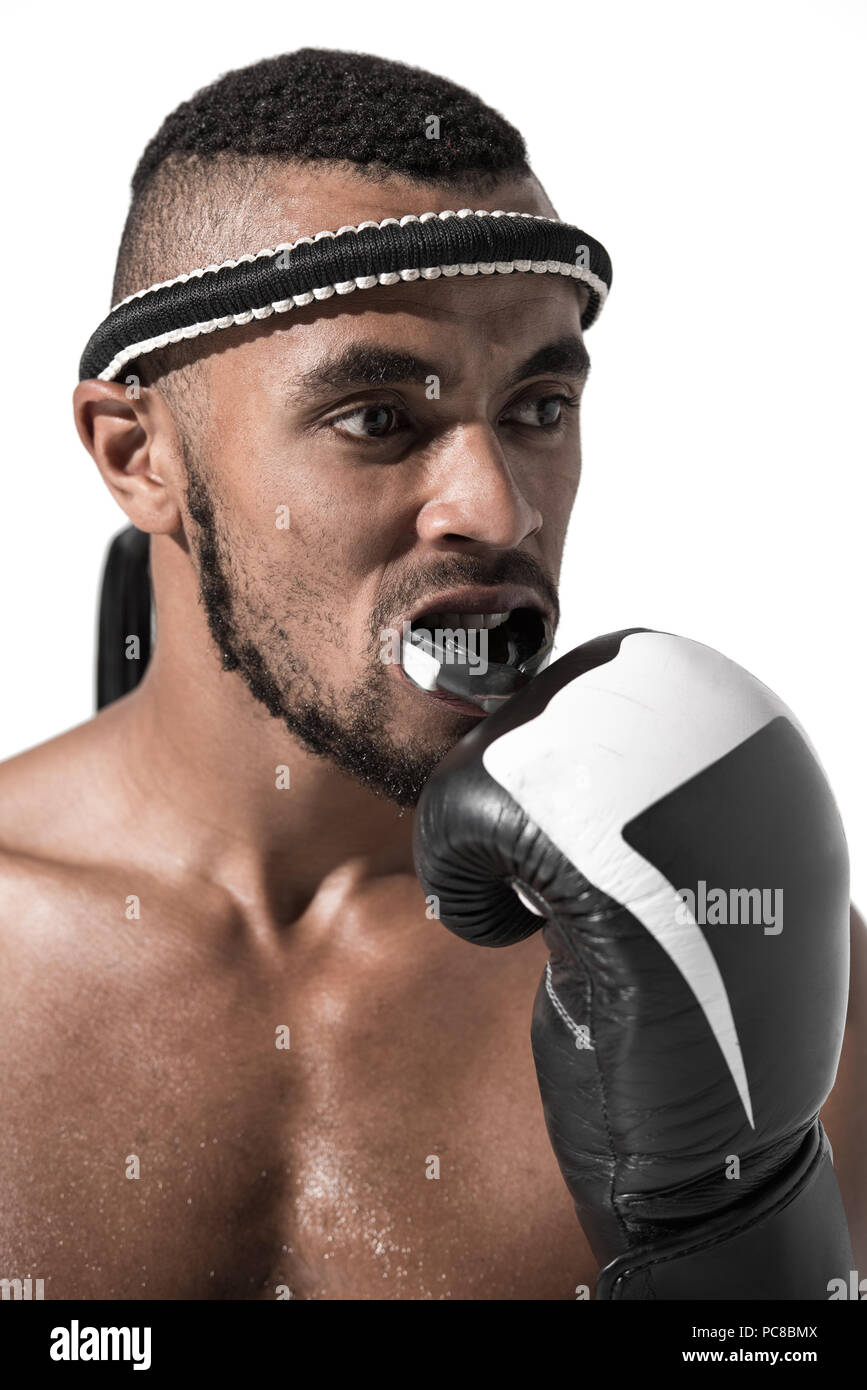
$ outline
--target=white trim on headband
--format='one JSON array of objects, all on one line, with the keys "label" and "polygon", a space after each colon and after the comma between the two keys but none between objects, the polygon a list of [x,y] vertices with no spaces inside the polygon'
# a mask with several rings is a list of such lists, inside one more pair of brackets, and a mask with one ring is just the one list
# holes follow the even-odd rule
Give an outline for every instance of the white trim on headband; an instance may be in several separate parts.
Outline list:
[{"label": "white trim on headband", "polygon": [[482,217],[486,216],[520,218],[550,222],[556,220],[540,215],[514,212],[462,209],[457,212],[446,210],[439,213],[429,212],[420,215],[406,214],[399,219],[388,217],[379,222],[368,220],[357,225],[347,224],[335,231],[323,230],[312,236],[304,235],[293,242],[283,242],[272,248],[265,248],[256,253],[246,253],[235,259],[228,259],[219,264],[211,264],[177,276],[169,280],[153,284],[128,296],[112,306],[110,313],[143,296],[204,275],[235,267],[240,264],[264,257],[272,257],[284,250],[292,250],[299,245],[312,243],[325,238],[335,238],[350,232],[356,233],[369,228],[381,229],[389,225],[404,226],[413,222],[426,222],[433,219],[445,220],[453,217],[464,218],[468,216]]},{"label": "white trim on headband", "polygon": [[[460,264],[382,273],[377,276],[366,276],[321,287],[259,308],[217,318],[173,330],[128,346],[113,358],[97,379],[113,380],[127,362],[175,343],[236,325],[242,325],[299,307],[304,307],[316,300],[325,300],[336,294],[345,295],[355,290],[422,279],[432,280],[444,275],[448,277],[523,272],[560,274],[588,284],[598,295],[601,309],[607,295],[607,285],[588,269],[569,263],[550,261],[539,262],[513,261],[509,262]],[[262,251],[259,255],[275,253]],[[250,260],[252,255],[240,258]],[[223,267],[207,267],[211,270]]]},{"label": "white trim on headband", "polygon": [[[134,343],[121,350],[98,376],[99,380],[113,380],[128,362],[169,345],[233,326],[242,325],[321,300],[363,289],[420,279],[433,280],[443,275],[447,277],[518,273],[559,274],[585,283],[597,294],[600,311],[607,297],[608,285],[588,268],[571,262],[515,260],[504,262],[480,262],[438,265],[356,277],[346,282],[334,282],[258,308],[199,322]],[[515,212],[463,209],[386,218],[379,222],[372,220],[341,227],[336,232],[326,230],[269,248],[183,273],[169,280],[158,282],[128,296],[112,307],[111,313],[154,292],[265,257],[271,258],[284,251],[291,251],[298,246],[373,228],[380,230],[390,225],[403,227],[409,223],[472,217],[507,217],[550,222],[554,220],[541,215]]]}]

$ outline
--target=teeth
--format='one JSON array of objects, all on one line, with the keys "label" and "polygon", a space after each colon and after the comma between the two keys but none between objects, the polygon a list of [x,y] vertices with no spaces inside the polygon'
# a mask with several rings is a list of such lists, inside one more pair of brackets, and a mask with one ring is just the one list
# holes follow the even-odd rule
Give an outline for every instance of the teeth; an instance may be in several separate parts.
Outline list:
[{"label": "teeth", "polygon": [[479,614],[470,613],[446,612],[428,615],[423,621],[429,628],[474,629],[493,629],[503,624],[510,617],[511,609],[504,612]]},{"label": "teeth", "polygon": [[510,617],[511,609],[501,613],[494,613],[470,615],[466,614],[462,615],[462,626],[492,629],[502,624]]}]

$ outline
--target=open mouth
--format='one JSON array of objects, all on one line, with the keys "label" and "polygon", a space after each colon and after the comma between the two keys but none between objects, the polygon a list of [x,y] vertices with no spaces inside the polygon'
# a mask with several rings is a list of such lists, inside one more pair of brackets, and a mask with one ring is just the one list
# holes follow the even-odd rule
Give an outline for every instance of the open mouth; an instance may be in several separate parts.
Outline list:
[{"label": "open mouth", "polygon": [[401,661],[402,672],[413,685],[435,698],[460,701],[464,708],[491,714],[537,673],[547,661],[553,645],[553,626],[538,608],[525,604],[486,612],[431,608],[416,615],[405,625]]},{"label": "open mouth", "polygon": [[410,625],[411,641],[427,650],[432,646],[443,651],[443,659],[454,664],[483,664],[507,665],[519,669],[539,652],[546,640],[546,621],[538,610],[528,607],[520,607],[505,612],[469,613],[430,611],[414,618]]}]

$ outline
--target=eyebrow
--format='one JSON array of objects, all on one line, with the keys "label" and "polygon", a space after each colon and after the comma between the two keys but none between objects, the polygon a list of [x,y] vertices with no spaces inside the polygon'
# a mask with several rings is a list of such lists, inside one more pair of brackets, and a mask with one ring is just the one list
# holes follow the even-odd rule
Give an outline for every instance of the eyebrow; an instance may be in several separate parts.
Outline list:
[{"label": "eyebrow", "polygon": [[[410,383],[424,386],[433,375],[445,386],[453,384],[456,374],[452,369],[440,370],[428,360],[382,344],[355,344],[332,357],[322,358],[310,371],[292,377],[292,397],[301,398],[336,389],[349,389],[363,385],[384,386]],[[590,369],[590,359],[584,343],[577,335],[567,334],[540,347],[515,369],[504,383],[504,387],[511,387],[530,377],[548,373],[586,377]]]}]

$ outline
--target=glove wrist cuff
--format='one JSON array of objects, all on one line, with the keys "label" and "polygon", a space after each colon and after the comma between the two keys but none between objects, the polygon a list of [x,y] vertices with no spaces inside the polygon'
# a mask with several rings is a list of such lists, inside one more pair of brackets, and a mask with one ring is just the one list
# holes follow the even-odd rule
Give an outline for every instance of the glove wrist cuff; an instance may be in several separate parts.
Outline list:
[{"label": "glove wrist cuff", "polygon": [[832,1161],[831,1148],[818,1119],[801,1146],[797,1161],[740,1207],[685,1233],[675,1242],[631,1250],[608,1264],[597,1277],[596,1296],[600,1300],[757,1299],[828,1299],[831,1279],[848,1279],[853,1260],[847,1224]]}]

